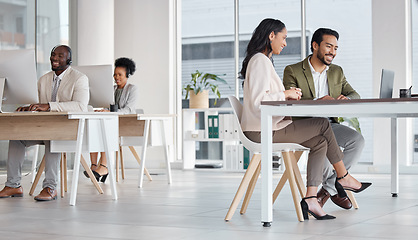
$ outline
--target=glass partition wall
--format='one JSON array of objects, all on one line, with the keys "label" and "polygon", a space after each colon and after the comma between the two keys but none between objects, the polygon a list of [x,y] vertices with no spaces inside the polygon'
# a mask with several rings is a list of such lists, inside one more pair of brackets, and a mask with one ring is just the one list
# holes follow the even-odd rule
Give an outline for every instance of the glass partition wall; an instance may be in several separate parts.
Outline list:
[{"label": "glass partition wall", "polygon": [[[322,27],[334,29],[339,33],[339,47],[333,63],[342,67],[347,80],[352,87],[359,93],[362,98],[373,98],[372,75],[372,23],[371,0],[352,0],[348,1],[320,0],[310,0],[306,2],[306,30],[310,46],[311,37],[315,30]],[[360,162],[373,162],[373,119],[369,118],[359,118],[361,132],[366,141],[366,144],[361,155]],[[308,47],[309,54],[311,54],[310,47]],[[323,16],[326,12],[326,17]]]},{"label": "glass partition wall", "polygon": [[[0,1],[0,50],[29,49],[35,49],[36,53],[37,69],[38,78],[50,70],[50,65],[49,58],[51,49],[56,45],[61,44],[68,44],[69,34],[68,28],[69,10],[69,5],[68,0],[56,0],[52,1],[48,0],[22,0],[16,1],[6,0]],[[5,169],[5,164],[7,160],[8,150],[8,141],[0,141],[0,169]],[[35,152],[35,147],[32,147],[27,150],[26,158],[33,159]],[[31,161],[25,161],[24,171],[30,170]]]},{"label": "glass partition wall", "polygon": [[[364,98],[372,98],[372,73],[371,0],[353,0],[347,1],[323,0],[262,0],[258,1],[244,0],[215,1],[211,2],[200,0],[182,0],[182,62],[183,66],[182,80],[183,84],[190,79],[190,73],[196,69],[208,69],[216,73],[226,73],[226,77],[229,87],[221,86],[222,99],[220,105],[210,107],[229,106],[226,99],[230,95],[235,95],[235,86],[238,86],[239,97],[242,98],[242,79],[235,79],[234,71],[240,72],[246,48],[253,31],[262,19],[267,18],[279,19],[285,23],[288,31],[287,46],[280,55],[274,55],[273,60],[275,68],[279,76],[282,77],[285,66],[301,61],[302,57],[310,54],[310,43],[313,32],[320,27],[327,27],[337,30],[340,34],[338,55],[333,62],[342,67],[349,82],[359,93]],[[372,162],[373,156],[373,125],[371,119],[359,119],[362,133],[368,143],[363,152],[360,162]],[[302,3],[306,3],[306,11],[305,15],[306,23],[306,52],[302,54],[301,40],[302,34]],[[239,55],[234,57],[234,21],[238,22]],[[208,146],[207,152],[213,151],[222,156],[222,148],[220,144],[217,149],[213,150],[212,146]],[[200,154],[201,148],[197,148],[197,155],[203,158],[211,158],[204,154]],[[237,3],[238,16],[234,19],[234,7]],[[183,108],[188,108],[188,101],[183,100]],[[339,13],[346,12],[352,17],[348,18]],[[238,60],[239,68],[235,69],[234,61]],[[360,45],[358,36],[362,36]],[[183,90],[183,99],[186,94]],[[215,98],[212,94],[209,98]]]},{"label": "glass partition wall", "polygon": [[[413,85],[412,92],[414,94],[418,94],[418,0],[411,0],[411,5],[412,27],[412,87]],[[413,163],[418,163],[418,120],[414,119],[414,146]]]}]

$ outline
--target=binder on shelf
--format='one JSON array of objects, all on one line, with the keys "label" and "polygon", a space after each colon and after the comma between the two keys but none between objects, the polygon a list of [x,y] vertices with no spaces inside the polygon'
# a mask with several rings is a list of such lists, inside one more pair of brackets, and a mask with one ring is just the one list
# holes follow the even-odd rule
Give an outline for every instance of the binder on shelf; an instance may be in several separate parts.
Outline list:
[{"label": "binder on shelf", "polygon": [[213,130],[212,133],[212,138],[219,138],[219,116],[217,115],[213,115],[212,118],[213,123],[212,124],[213,128],[211,129]]},{"label": "binder on shelf", "polygon": [[236,145],[236,146],[238,158],[237,160],[238,166],[237,165],[238,170],[243,170],[244,168],[244,152],[243,145],[241,144],[240,144]]},{"label": "binder on shelf", "polygon": [[243,148],[243,169],[247,169],[250,161],[250,151],[244,147]]},{"label": "binder on shelf", "polygon": [[225,114],[224,117],[224,139],[227,140],[232,140],[233,138],[233,115],[231,114]]},{"label": "binder on shelf", "polygon": [[213,116],[209,115],[208,118],[208,138],[213,138]]},{"label": "binder on shelf", "polygon": [[219,134],[219,138],[223,139],[225,138],[224,135],[224,114],[219,114],[218,117]]},{"label": "binder on shelf", "polygon": [[231,116],[232,132],[232,138],[235,139],[239,139],[238,128],[239,127],[237,121],[235,121],[234,116],[234,115]]}]

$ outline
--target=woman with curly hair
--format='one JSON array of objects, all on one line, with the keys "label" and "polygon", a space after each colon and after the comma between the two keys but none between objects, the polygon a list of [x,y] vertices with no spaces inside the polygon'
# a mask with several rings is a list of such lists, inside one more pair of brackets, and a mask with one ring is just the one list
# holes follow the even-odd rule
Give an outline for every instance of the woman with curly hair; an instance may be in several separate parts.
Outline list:
[{"label": "woman with curly hair", "polygon": [[[115,88],[114,95],[115,104],[117,107],[117,112],[126,113],[135,113],[136,105],[138,101],[138,87],[128,82],[128,78],[136,72],[136,67],[135,62],[131,59],[122,57],[115,60],[115,67],[113,76],[116,84],[114,87]],[[91,163],[91,169],[97,180],[98,181],[105,182],[108,175],[107,160],[105,155],[103,151],[100,155],[100,166],[97,165],[98,153],[90,153]],[[87,171],[83,171],[87,178],[88,176]],[[109,111],[108,109],[98,110],[101,111]]]}]

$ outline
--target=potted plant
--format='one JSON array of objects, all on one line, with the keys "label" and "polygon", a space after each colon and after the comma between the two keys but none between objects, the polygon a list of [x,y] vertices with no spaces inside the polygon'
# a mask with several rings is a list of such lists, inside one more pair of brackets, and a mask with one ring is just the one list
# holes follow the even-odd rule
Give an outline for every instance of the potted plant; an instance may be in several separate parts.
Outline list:
[{"label": "potted plant", "polygon": [[[217,83],[221,83],[228,84],[225,80],[219,77],[215,74],[200,72],[197,69],[196,72],[191,74],[191,79],[189,83],[183,88],[186,92],[185,100],[186,98],[187,100],[190,94],[189,107],[192,108],[209,108],[209,89],[219,98],[221,97]],[[217,98],[215,98],[215,106],[217,102]]]},{"label": "potted plant", "polygon": [[361,133],[360,122],[359,124],[358,118],[354,117],[355,118],[339,117],[338,118],[338,123],[345,123],[350,127],[354,128],[357,132]]}]

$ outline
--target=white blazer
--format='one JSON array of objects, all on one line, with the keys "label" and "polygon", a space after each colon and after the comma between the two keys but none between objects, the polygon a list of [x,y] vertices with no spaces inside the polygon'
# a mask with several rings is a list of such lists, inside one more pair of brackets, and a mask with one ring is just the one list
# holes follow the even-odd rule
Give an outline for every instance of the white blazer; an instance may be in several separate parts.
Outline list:
[{"label": "white blazer", "polygon": [[68,67],[60,83],[56,98],[57,102],[51,102],[51,98],[54,74],[53,71],[48,72],[39,79],[38,84],[38,90],[39,102],[44,104],[49,103],[50,107],[50,111],[61,112],[63,111],[68,112],[72,111],[74,112],[87,111],[87,107],[89,100],[89,86],[88,79],[86,75],[70,67]]},{"label": "white blazer", "polygon": [[[243,97],[243,109],[241,123],[243,131],[261,131],[261,109],[260,111],[261,101],[284,101],[286,97],[284,93],[285,89],[281,80],[277,74],[271,61],[267,56],[262,53],[257,53],[249,61],[244,82]],[[282,116],[274,116],[272,119],[272,130],[279,130],[289,125],[292,121]]]}]

